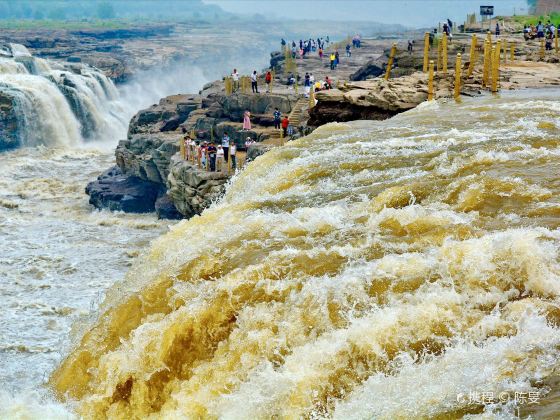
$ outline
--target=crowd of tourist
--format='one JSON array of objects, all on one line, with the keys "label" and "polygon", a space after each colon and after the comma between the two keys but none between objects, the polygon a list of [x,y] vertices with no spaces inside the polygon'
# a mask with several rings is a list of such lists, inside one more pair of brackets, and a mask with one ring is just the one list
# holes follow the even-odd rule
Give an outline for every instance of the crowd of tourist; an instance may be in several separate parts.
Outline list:
[{"label": "crowd of tourist", "polygon": [[[184,135],[182,147],[184,159],[188,160],[209,171],[226,171],[235,170],[237,166],[237,145],[225,132],[220,142],[212,140],[208,141],[193,138],[184,131]],[[283,51],[288,50],[294,58],[303,58],[315,52],[322,59],[326,49],[333,48],[328,55],[331,70],[335,70],[340,62],[340,54],[331,42],[330,36],[304,40],[286,42],[283,38],[281,42]],[[333,88],[333,81],[326,75],[324,79],[316,80],[312,72],[306,72],[303,78],[304,92],[305,97],[309,97],[311,90],[315,92]],[[281,113],[276,107],[272,114],[273,125],[275,130],[280,130],[284,137],[293,136],[294,130],[288,116]],[[254,69],[250,74],[251,88],[252,93],[259,94],[259,82],[263,77],[268,92],[272,92],[272,84],[275,77],[269,69],[261,75]],[[346,57],[351,57],[353,48],[362,48],[361,36],[357,33],[345,47]],[[232,92],[239,92],[241,77],[236,67],[230,75]],[[250,111],[246,110],[243,115],[242,124],[242,131],[250,132],[252,128]],[[291,88],[295,88],[301,81],[300,75],[296,75],[292,72],[287,75],[286,84]],[[256,141],[251,136],[247,136],[245,142],[239,145],[246,150]]]},{"label": "crowd of tourist", "polygon": [[[227,132],[224,133],[220,142],[218,142],[213,139],[209,141],[192,138],[183,127],[183,142],[181,146],[183,159],[191,162],[200,168],[212,172],[226,172],[235,171],[238,165],[237,158],[238,149],[235,141],[230,138]],[[282,130],[283,137],[292,136],[294,132],[287,115],[282,116],[280,110],[276,107],[272,116],[275,129]],[[249,110],[245,110],[243,117],[243,126],[242,131],[249,132],[251,129],[251,114]],[[246,152],[256,141],[249,134],[242,145]]]},{"label": "crowd of tourist", "polygon": [[545,25],[540,20],[537,25],[524,25],[523,34],[526,41],[534,39],[541,39],[545,38],[546,45],[546,49],[548,50],[552,49],[552,41],[556,35],[556,28],[552,22],[548,21]]},{"label": "crowd of tourist", "polygon": [[197,139],[192,139],[190,135],[185,135],[184,140],[184,147],[183,158],[197,165],[201,168],[213,172],[228,172],[237,168],[237,147],[234,141],[230,139],[227,133],[224,133],[221,142],[211,141],[201,141]]}]

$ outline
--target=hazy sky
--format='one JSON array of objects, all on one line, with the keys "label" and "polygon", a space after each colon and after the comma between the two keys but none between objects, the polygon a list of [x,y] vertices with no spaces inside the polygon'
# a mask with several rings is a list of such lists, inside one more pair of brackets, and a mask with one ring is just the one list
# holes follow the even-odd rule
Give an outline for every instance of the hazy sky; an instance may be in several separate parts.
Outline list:
[{"label": "hazy sky", "polygon": [[257,13],[270,17],[313,18],[332,20],[368,20],[389,23],[400,23],[407,26],[430,26],[447,18],[461,23],[465,20],[468,13],[479,12],[479,5],[494,5],[496,14],[500,15],[521,14],[527,14],[527,0],[497,0],[493,1],[479,0],[363,0],[202,0],[206,3],[219,5],[226,11],[251,15]]}]

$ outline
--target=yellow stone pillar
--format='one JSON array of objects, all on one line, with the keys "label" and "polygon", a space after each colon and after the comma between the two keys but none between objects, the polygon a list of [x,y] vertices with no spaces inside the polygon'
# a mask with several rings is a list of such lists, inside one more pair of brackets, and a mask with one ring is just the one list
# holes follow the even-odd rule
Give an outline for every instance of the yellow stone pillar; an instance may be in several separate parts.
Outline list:
[{"label": "yellow stone pillar", "polygon": [[181,138],[179,141],[180,154],[182,159],[182,160],[186,160],[186,153],[185,142],[184,138]]},{"label": "yellow stone pillar", "polygon": [[499,68],[500,62],[500,57],[499,53],[500,49],[500,41],[498,41],[496,47],[492,47],[492,68],[491,91],[496,94],[498,90]]},{"label": "yellow stone pillar", "polygon": [[391,69],[393,64],[395,53],[396,55],[397,44],[395,43],[393,43],[390,53],[389,60],[387,66],[385,77],[385,80],[388,80],[390,76]]},{"label": "yellow stone pillar", "polygon": [[315,84],[311,85],[309,99],[309,109],[312,109],[315,105]]},{"label": "yellow stone pillar", "polygon": [[429,59],[429,40],[430,36],[429,32],[425,32],[424,39],[424,47],[423,68],[423,72],[427,72],[428,71]]},{"label": "yellow stone pillar", "polygon": [[476,58],[477,39],[475,34],[473,34],[471,40],[471,44],[468,70],[467,77],[471,77],[474,70]]},{"label": "yellow stone pillar", "polygon": [[434,61],[430,60],[429,64],[428,85],[428,101],[432,101],[434,98],[434,85],[433,81],[434,77]]},{"label": "yellow stone pillar", "polygon": [[443,63],[442,68],[443,66],[443,74],[447,76],[448,68],[448,53],[447,36],[448,35],[444,34],[442,40]]},{"label": "yellow stone pillar", "polygon": [[461,55],[462,54],[458,53],[456,58],[455,69],[455,77],[454,96],[456,101],[459,101],[460,96],[461,82],[461,72],[462,62]]},{"label": "yellow stone pillar", "polygon": [[437,60],[436,71],[439,72],[441,71],[442,67],[442,41],[440,40],[438,40],[437,49],[438,47],[437,54]]},{"label": "yellow stone pillar", "polygon": [[488,40],[486,40],[484,46],[484,54],[482,82],[482,86],[485,87],[488,85],[490,61],[490,44]]}]

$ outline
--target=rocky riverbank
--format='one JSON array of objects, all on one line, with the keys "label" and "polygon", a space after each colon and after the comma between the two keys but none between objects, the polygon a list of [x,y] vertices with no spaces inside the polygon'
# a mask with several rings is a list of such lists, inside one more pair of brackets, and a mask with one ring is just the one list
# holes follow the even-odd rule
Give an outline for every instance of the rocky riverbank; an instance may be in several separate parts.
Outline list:
[{"label": "rocky riverbank", "polygon": [[[251,159],[280,144],[279,132],[271,128],[273,110],[277,107],[284,114],[290,116],[291,124],[296,127],[295,136],[302,135],[322,124],[360,119],[386,119],[415,107],[428,99],[427,74],[422,72],[423,54],[421,39],[414,40],[416,47],[410,54],[406,49],[406,40],[397,40],[397,52],[391,77],[388,81],[379,76],[384,74],[392,41],[364,39],[361,48],[353,50],[352,57],[342,57],[339,69],[331,71],[327,60],[321,60],[313,55],[297,62],[299,75],[310,71],[318,81],[328,76],[334,81],[335,89],[316,92],[316,105],[309,110],[310,100],[302,96],[303,86],[298,93],[286,84],[284,55],[277,53],[271,53],[271,66],[276,72],[272,93],[251,94],[239,92],[226,96],[222,80],[208,84],[196,95],[176,95],[162,99],[160,103],[138,113],[131,121],[127,139],[120,142],[116,150],[116,161],[119,171],[106,173],[98,180],[87,187],[91,203],[97,206],[122,209],[135,202],[132,198],[149,183],[153,187],[134,211],[158,211],[159,216],[190,217],[200,213],[220,196],[229,177],[226,173],[211,173],[180,158],[179,143],[183,137],[183,130],[194,133],[199,140],[220,139],[226,131],[241,149],[247,136],[258,142],[246,152]],[[560,85],[560,69],[557,55],[548,53],[542,59],[538,42],[523,42],[518,34],[508,34],[501,40],[515,46],[514,62],[508,54],[502,66],[500,76],[500,89],[511,89]],[[454,83],[453,59],[458,52],[463,54],[462,66],[465,71],[469,65],[470,35],[458,35],[449,46],[449,70],[447,74],[436,73],[434,81],[436,99],[453,97]],[[462,78],[461,94],[470,96],[483,94],[481,64],[478,60],[471,76]],[[245,109],[252,113],[254,126],[250,131],[243,131],[241,121]],[[123,186],[131,186],[130,194],[123,190]]]},{"label": "rocky riverbank", "polygon": [[[111,168],[87,186],[86,191],[90,196],[90,203],[96,207],[135,212],[147,212],[156,211],[160,217],[190,217],[201,212],[222,193],[224,185],[231,176],[226,173],[210,172],[182,159],[179,154],[179,146],[184,136],[183,131],[196,133],[196,137],[201,140],[220,139],[226,131],[242,150],[246,139],[250,137],[259,143],[251,153],[251,158],[262,152],[260,145],[279,136],[278,131],[273,129],[272,111],[276,108],[289,115],[298,100],[294,94],[279,94],[257,95],[237,93],[228,97],[221,89],[222,82],[215,82],[207,85],[199,94],[170,96],[162,99],[159,103],[137,113],[130,122],[127,139],[120,141],[116,149],[116,168]],[[241,120],[245,109],[252,113],[253,126],[251,130],[243,130]]]}]

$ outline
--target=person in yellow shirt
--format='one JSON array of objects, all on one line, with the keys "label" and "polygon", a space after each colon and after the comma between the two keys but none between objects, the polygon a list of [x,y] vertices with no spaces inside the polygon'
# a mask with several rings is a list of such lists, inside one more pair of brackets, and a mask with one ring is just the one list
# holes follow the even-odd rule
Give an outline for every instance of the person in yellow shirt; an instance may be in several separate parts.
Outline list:
[{"label": "person in yellow shirt", "polygon": [[330,56],[330,69],[333,70],[335,69],[335,58],[336,58],[334,53],[331,53]]}]

